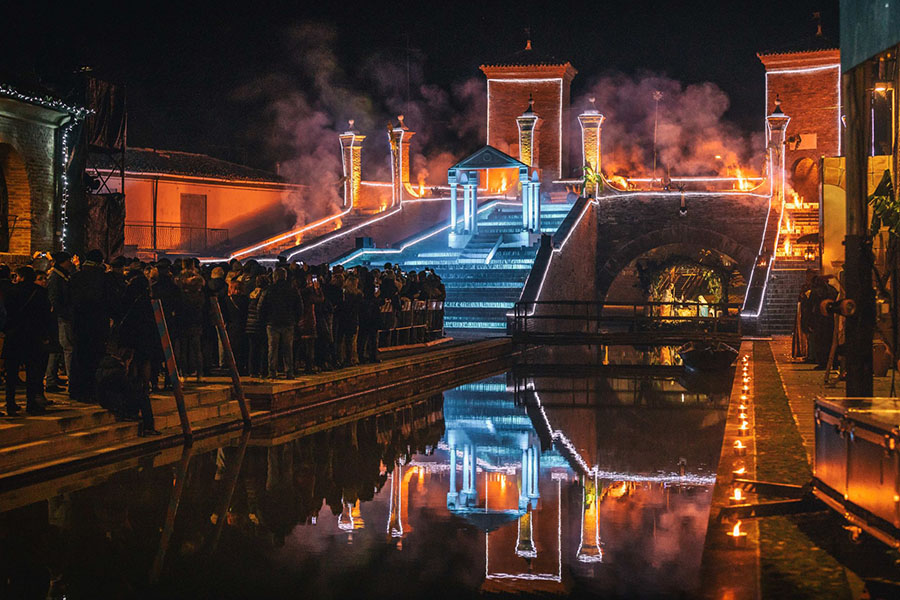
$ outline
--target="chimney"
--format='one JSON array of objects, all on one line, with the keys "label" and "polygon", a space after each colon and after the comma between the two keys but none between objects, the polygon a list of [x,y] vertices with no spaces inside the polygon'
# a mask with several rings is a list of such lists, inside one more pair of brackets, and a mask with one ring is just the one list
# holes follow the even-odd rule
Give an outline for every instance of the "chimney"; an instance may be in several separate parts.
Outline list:
[{"label": "chimney", "polygon": [[409,130],[404,124],[404,115],[398,115],[398,125],[389,127],[389,136],[391,147],[392,179],[392,206],[398,205],[402,202],[404,190],[410,183],[410,145],[411,139],[415,132]]},{"label": "chimney", "polygon": [[538,123],[540,119],[533,111],[533,98],[530,94],[528,106],[521,116],[516,118],[518,127],[519,149],[519,160],[531,168],[537,161],[537,149],[535,145],[536,140],[535,135]]},{"label": "chimney", "polygon": [[786,128],[791,118],[782,112],[780,96],[776,95],[774,111],[767,117],[767,132],[768,170],[770,182],[770,187],[774,201],[778,202],[778,207],[784,198],[785,162],[785,150]]},{"label": "chimney", "polygon": [[583,167],[590,169],[592,177],[586,179],[584,194],[589,197],[597,192],[596,183],[599,179],[601,164],[601,134],[602,124],[605,118],[595,107],[595,98],[590,98],[591,107],[578,116],[582,134]]},{"label": "chimney", "polygon": [[339,135],[342,151],[342,163],[344,179],[344,199],[343,204],[344,208],[353,207],[358,207],[358,200],[361,178],[361,152],[363,142],[366,136],[358,133],[354,128],[354,120],[350,119],[348,130]]}]

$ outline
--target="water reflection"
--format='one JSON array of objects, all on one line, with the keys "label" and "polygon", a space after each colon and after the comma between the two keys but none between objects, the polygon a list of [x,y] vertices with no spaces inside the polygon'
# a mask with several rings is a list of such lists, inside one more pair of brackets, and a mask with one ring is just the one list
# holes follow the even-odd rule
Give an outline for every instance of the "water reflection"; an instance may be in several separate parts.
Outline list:
[{"label": "water reflection", "polygon": [[468,596],[480,593],[594,593],[623,596],[691,593],[697,582],[711,490],[724,423],[721,396],[689,391],[670,372],[644,383],[640,376],[587,373],[577,375],[516,370],[409,403],[406,407],[337,426],[320,425],[314,433],[274,445],[269,429],[221,442],[216,448],[150,457],[121,470],[112,469],[43,500],[0,514],[0,567],[7,597],[52,597],[268,597],[290,593],[313,597],[387,596],[391,597]]}]

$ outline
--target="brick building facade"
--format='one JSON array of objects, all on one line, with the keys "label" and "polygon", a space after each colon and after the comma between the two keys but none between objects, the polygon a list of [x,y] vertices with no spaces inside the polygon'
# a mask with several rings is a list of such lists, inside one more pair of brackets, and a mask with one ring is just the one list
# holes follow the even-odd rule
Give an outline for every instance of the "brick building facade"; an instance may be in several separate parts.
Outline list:
[{"label": "brick building facade", "polygon": [[571,82],[577,72],[569,62],[542,58],[533,54],[529,43],[525,50],[508,59],[480,66],[487,79],[487,144],[492,146],[514,157],[519,157],[518,138],[519,134],[516,119],[529,107],[529,98],[533,98],[533,109],[539,118],[532,163],[540,169],[542,180],[555,179],[568,174],[567,150],[570,126],[569,110]]},{"label": "brick building facade", "polygon": [[776,96],[780,97],[783,110],[791,117],[786,133],[788,140],[785,156],[785,164],[792,186],[800,195],[809,200],[817,199],[818,179],[818,161],[821,156],[836,156],[841,154],[840,63],[840,51],[834,47],[820,49],[761,53],[757,55],[766,68],[766,115],[774,109]]},{"label": "brick building facade", "polygon": [[61,228],[61,142],[63,124],[72,123],[73,115],[60,103],[40,100],[28,101],[26,96],[0,85],[0,260],[8,260],[16,256],[28,256],[37,251],[49,251],[59,248]]}]

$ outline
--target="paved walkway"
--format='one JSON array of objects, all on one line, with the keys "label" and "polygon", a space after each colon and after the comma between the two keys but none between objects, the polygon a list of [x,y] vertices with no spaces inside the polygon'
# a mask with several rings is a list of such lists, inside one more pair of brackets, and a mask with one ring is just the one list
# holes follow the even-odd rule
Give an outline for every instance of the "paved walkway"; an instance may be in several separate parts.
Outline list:
[{"label": "paved walkway", "polygon": [[[814,457],[814,401],[817,396],[832,397],[845,397],[845,382],[836,380],[834,373],[828,386],[824,382],[824,371],[814,369],[815,365],[806,363],[791,357],[791,336],[777,336],[770,343],[784,390],[789,402],[794,420],[801,436],[808,461],[812,466]],[[890,392],[891,377],[874,377],[874,392],[876,396],[888,396]],[[900,388],[900,378],[898,378],[896,387]]]}]

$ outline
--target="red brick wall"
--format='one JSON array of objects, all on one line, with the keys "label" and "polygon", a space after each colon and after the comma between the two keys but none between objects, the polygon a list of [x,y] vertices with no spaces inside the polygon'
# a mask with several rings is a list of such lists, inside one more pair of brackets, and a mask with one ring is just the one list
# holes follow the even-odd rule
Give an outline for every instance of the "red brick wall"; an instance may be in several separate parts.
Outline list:
[{"label": "red brick wall", "polygon": [[567,157],[565,151],[569,134],[568,113],[571,80],[576,72],[567,64],[556,66],[509,67],[481,67],[488,79],[488,136],[487,143],[518,158],[518,129],[516,120],[528,107],[529,94],[533,96],[535,112],[540,118],[536,136],[536,163],[544,178],[557,178],[567,170]]},{"label": "red brick wall", "polygon": [[840,68],[828,68],[839,63],[840,57],[838,49],[775,55],[761,55],[760,59],[766,67],[767,88],[766,109],[767,115],[774,109],[776,95],[780,96],[783,110],[790,118],[786,134],[787,138],[799,134],[802,138],[800,147],[795,150],[795,144],[789,144],[785,157],[785,164],[789,174],[800,160],[807,157],[817,163],[820,156],[835,156],[840,154],[840,134],[839,125],[840,103]]},{"label": "red brick wall", "polygon": [[20,119],[0,113],[0,164],[10,190],[10,226],[13,214],[18,214],[19,218],[11,240],[11,252],[26,255],[38,250],[49,251],[59,247],[55,229],[58,208],[55,204],[56,195],[56,127],[33,120]]}]

